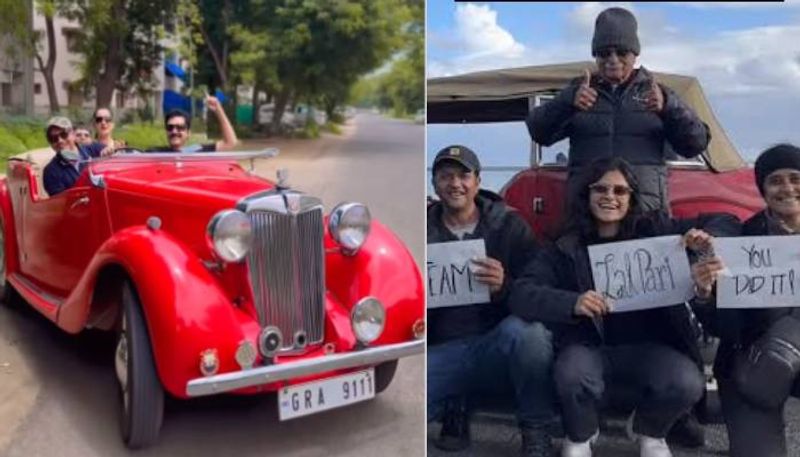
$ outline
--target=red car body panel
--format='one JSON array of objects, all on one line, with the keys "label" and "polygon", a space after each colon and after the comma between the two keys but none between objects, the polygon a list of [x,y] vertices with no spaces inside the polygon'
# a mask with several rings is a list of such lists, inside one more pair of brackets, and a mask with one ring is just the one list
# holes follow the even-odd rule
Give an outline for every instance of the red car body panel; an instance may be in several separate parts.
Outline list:
[{"label": "red car body panel", "polygon": [[[221,262],[214,253],[206,229],[213,215],[223,209],[234,208],[243,197],[274,189],[274,184],[247,172],[234,162],[138,163],[102,162],[92,165],[94,174],[103,174],[104,186],[93,186],[85,170],[74,187],[54,197],[39,199],[36,177],[27,162],[11,160],[7,178],[0,182],[0,207],[4,229],[8,280],[30,304],[68,333],[76,333],[89,326],[111,329],[117,320],[118,304],[104,299],[98,279],[119,271],[134,284],[146,319],[158,373],[164,388],[176,397],[187,397],[186,382],[200,377],[199,364],[201,351],[216,348],[220,363],[218,374],[241,370],[233,355],[243,339],[256,345],[260,328],[247,279],[247,265]],[[369,237],[356,256],[343,255],[325,227],[324,242],[326,253],[325,335],[323,344],[311,345],[303,353],[276,357],[274,364],[323,355],[326,345],[341,353],[357,346],[350,321],[350,308],[366,295],[380,299],[386,310],[386,330],[371,346],[403,342],[414,339],[412,326],[424,317],[424,291],[421,276],[412,256],[398,238],[374,219]],[[236,392],[251,393],[337,374],[331,372],[243,389]],[[149,228],[146,224],[150,217],[160,218],[160,228]]]},{"label": "red car body panel", "polygon": [[[696,216],[700,213],[725,212],[735,215],[741,220],[745,220],[755,212],[763,208],[764,203],[756,188],[752,169],[747,168],[721,173],[711,172],[701,164],[686,166],[670,167],[668,179],[670,205],[673,216],[687,218]],[[519,211],[521,215],[531,226],[537,235],[552,239],[556,236],[562,217],[565,191],[566,169],[562,167],[547,166],[528,169],[517,174],[506,184],[501,192],[508,203]]]}]

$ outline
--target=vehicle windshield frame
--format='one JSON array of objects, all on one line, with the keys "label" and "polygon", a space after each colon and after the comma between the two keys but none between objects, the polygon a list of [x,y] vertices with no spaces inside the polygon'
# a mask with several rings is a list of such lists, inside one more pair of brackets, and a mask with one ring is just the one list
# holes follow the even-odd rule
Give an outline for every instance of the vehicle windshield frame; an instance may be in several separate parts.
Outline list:
[{"label": "vehicle windshield frame", "polygon": [[112,163],[184,162],[207,161],[237,161],[276,157],[279,153],[278,148],[269,148],[258,151],[213,152],[187,152],[183,153],[175,152],[149,152],[126,154],[114,155],[106,157],[93,158],[83,161],[91,165]]}]

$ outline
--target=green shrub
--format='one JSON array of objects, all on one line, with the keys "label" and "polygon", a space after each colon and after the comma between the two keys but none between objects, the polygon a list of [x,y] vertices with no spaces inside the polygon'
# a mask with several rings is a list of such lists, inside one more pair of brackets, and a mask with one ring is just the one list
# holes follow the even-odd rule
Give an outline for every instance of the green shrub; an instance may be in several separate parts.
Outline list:
[{"label": "green shrub", "polygon": [[15,134],[4,127],[0,127],[0,156],[4,159],[23,152],[27,150],[27,148],[21,140],[15,136]]},{"label": "green shrub", "polygon": [[324,130],[331,133],[338,135],[342,133],[341,125],[339,123],[331,122],[327,122],[323,127]]}]

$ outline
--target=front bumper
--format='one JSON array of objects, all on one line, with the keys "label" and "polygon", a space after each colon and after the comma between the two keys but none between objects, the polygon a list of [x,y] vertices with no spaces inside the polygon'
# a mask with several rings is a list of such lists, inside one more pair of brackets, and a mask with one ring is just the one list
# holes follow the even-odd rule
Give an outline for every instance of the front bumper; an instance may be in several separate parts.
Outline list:
[{"label": "front bumper", "polygon": [[190,380],[187,384],[186,390],[189,397],[195,397],[216,394],[253,386],[265,384],[330,371],[377,364],[383,362],[423,353],[425,346],[424,340],[415,341],[368,348],[352,352],[329,355],[280,364],[227,373]]}]

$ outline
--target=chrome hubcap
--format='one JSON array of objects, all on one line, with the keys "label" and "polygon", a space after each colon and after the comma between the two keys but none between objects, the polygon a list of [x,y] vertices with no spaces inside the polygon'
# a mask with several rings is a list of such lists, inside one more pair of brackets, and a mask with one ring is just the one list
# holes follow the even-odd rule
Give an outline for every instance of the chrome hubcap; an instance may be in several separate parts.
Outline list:
[{"label": "chrome hubcap", "polygon": [[122,326],[115,354],[115,369],[117,377],[122,393],[125,410],[127,411],[129,407],[128,371],[128,347],[126,335],[127,333],[127,324],[126,319],[123,314]]}]

